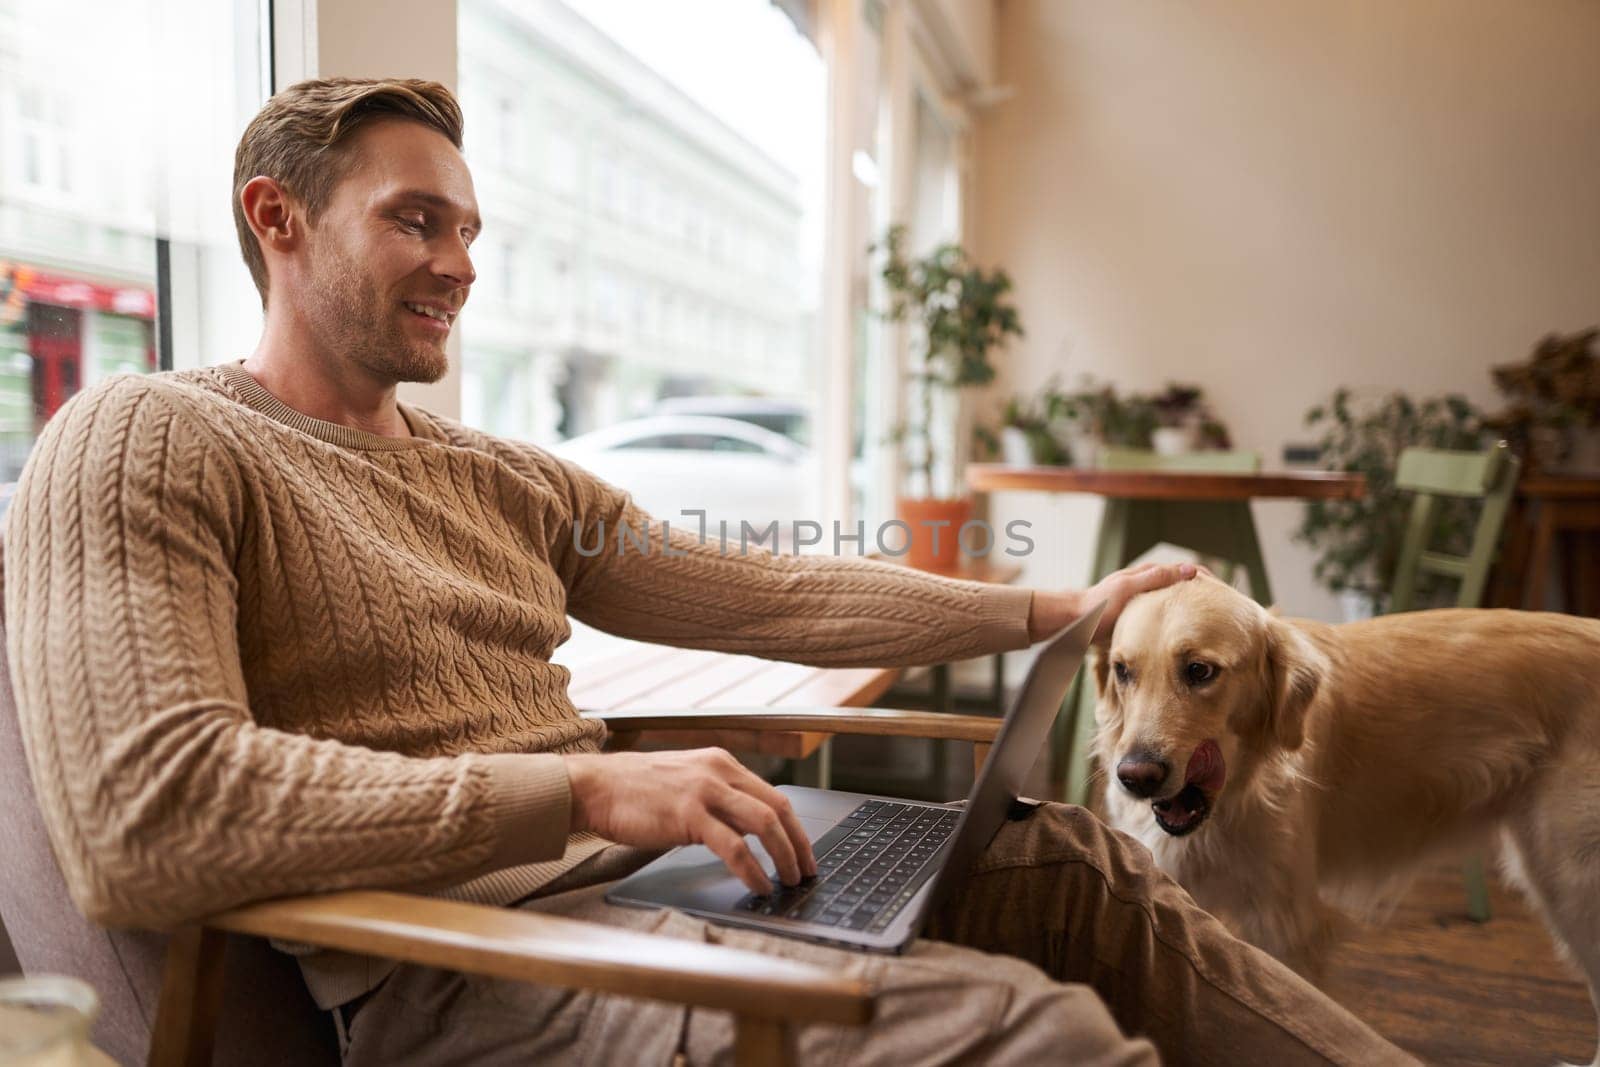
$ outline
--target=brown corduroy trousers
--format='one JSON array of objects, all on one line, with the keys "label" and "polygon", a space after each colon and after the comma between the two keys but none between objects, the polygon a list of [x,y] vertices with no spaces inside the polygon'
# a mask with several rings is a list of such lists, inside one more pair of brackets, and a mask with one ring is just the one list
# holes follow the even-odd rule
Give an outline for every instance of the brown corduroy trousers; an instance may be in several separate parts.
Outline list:
[{"label": "brown corduroy trousers", "polygon": [[[861,979],[878,993],[878,1015],[867,1027],[811,1026],[799,1031],[799,1056],[804,1064],[942,1064],[999,1063],[1284,1065],[1329,1062],[1362,1066],[1415,1062],[1283,965],[1231,935],[1156,867],[1147,849],[1076,807],[1046,804],[1026,819],[1005,824],[948,906],[932,917],[924,937],[902,956],[863,954],[713,925],[670,911],[652,912],[608,906],[602,898],[609,882],[642,865],[651,855],[618,846],[596,856],[521,908],[683,938],[715,942],[806,961]],[[348,1017],[346,1064],[354,1067],[409,1064],[670,1063],[678,1054],[691,1064],[728,1062],[733,1031],[728,1015],[650,1001],[538,987],[406,965],[399,968]]]}]

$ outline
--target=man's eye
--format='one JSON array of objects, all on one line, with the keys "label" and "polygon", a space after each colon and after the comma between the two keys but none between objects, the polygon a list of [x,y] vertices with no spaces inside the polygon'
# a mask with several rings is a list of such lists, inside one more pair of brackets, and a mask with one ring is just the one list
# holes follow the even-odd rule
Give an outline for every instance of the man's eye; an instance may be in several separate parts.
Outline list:
[{"label": "man's eye", "polygon": [[1129,679],[1130,673],[1126,664],[1121,662],[1114,663],[1114,672],[1118,683],[1125,684]]},{"label": "man's eye", "polygon": [[1184,670],[1185,680],[1192,686],[1197,686],[1206,683],[1216,676],[1218,672],[1214,665],[1196,661],[1187,664]]},{"label": "man's eye", "polygon": [[415,233],[421,233],[425,228],[425,224],[424,220],[413,217],[401,217],[397,220],[403,228]]}]

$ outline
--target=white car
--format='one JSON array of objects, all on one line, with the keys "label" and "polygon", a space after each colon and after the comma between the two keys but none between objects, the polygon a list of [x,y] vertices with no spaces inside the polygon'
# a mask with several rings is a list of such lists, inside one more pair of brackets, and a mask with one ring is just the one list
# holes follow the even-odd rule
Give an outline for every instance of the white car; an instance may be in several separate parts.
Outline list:
[{"label": "white car", "polygon": [[[814,518],[816,494],[815,464],[811,453],[786,436],[739,419],[699,415],[652,415],[615,424],[561,443],[551,450],[628,492],[655,520],[668,520],[673,527],[698,532],[699,518],[681,514],[686,510],[705,510],[708,538],[716,539],[719,520],[727,521],[731,547],[737,549],[741,519],[750,523],[758,534],[776,520],[782,548],[788,549],[793,523]],[[761,543],[772,548],[771,538]]]},{"label": "white car", "polygon": [[797,402],[759,397],[709,395],[670,397],[657,402],[652,413],[659,415],[697,415],[718,416],[740,420],[783,435],[804,447],[810,444],[810,422],[808,409]]}]

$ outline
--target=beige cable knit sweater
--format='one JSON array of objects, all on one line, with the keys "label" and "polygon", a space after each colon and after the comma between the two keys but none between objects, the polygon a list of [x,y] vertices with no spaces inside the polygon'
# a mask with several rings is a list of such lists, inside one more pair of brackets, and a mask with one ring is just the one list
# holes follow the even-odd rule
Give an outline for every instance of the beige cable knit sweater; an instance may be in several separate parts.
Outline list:
[{"label": "beige cable knit sweater", "polygon": [[[450,894],[499,904],[524,896],[604,845],[591,835],[570,835],[570,794],[561,754],[598,749],[603,727],[580,719],[566,694],[570,673],[548,659],[569,633],[567,614],[624,637],[835,666],[928,664],[1025,646],[1030,592],[938,578],[868,560],[728,554],[676,530],[670,557],[652,526],[652,553],[617,549],[616,524],[648,522],[622,492],[536,447],[502,440],[402,405],[413,438],[383,438],[304,416],[280,403],[237,365],[144,377],[118,377],[72,400],[42,433],[11,506],[5,541],[5,609],[13,677],[30,766],[57,857],[78,907],[101,924],[164,927],[256,898],[360,886],[454,887]],[[603,521],[605,551],[588,557]]]}]

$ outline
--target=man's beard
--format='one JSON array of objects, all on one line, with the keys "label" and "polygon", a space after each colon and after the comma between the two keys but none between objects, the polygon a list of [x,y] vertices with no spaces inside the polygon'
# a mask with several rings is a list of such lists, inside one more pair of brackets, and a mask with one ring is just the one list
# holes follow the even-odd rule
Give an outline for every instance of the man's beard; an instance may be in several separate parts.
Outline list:
[{"label": "man's beard", "polygon": [[389,302],[359,264],[325,240],[314,254],[316,283],[308,294],[304,309],[314,328],[321,346],[337,359],[349,361],[378,376],[398,382],[432,383],[442,378],[448,369],[448,359],[441,345],[418,337],[405,328],[401,316],[412,314],[401,305],[398,297]]}]

